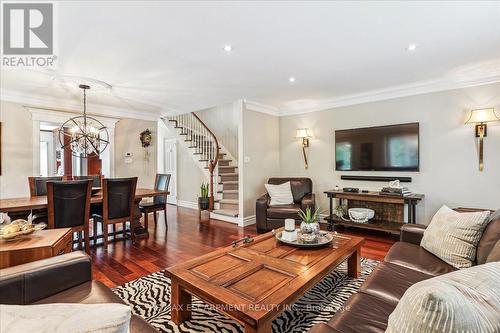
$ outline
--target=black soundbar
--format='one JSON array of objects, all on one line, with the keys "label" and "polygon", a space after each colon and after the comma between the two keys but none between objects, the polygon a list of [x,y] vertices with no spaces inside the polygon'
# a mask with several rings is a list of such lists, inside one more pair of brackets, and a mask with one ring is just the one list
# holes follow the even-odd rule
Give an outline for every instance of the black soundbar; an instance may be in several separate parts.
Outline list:
[{"label": "black soundbar", "polygon": [[343,180],[347,180],[368,181],[372,181],[387,182],[391,181],[398,180],[401,182],[411,182],[413,178],[409,177],[385,176],[359,176],[345,175],[341,175],[341,179]]}]

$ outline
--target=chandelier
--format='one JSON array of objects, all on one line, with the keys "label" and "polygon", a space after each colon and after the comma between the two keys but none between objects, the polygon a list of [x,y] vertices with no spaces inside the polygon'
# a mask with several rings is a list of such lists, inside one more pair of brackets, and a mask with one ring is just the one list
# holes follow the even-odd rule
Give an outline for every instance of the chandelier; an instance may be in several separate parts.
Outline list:
[{"label": "chandelier", "polygon": [[74,157],[86,158],[90,156],[100,155],[105,150],[109,143],[109,135],[106,127],[101,122],[94,118],[86,115],[86,91],[91,87],[87,85],[81,84],[79,86],[83,91],[83,116],[77,116],[70,119],[63,124],[59,130],[59,141],[62,149],[70,149]]}]

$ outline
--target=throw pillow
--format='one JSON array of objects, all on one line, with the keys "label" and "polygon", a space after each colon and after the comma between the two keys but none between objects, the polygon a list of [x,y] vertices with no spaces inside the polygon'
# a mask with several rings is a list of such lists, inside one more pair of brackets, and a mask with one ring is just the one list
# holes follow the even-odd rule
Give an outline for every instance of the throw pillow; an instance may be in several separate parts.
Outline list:
[{"label": "throw pillow", "polygon": [[489,220],[490,211],[460,213],[452,210],[444,205],[434,216],[431,222],[424,232],[424,234],[420,244],[423,248],[432,253],[447,263],[458,269],[472,266],[476,257],[476,251],[478,243]]},{"label": "throw pillow", "polygon": [[271,198],[270,206],[280,205],[284,205],[293,204],[293,197],[291,189],[291,185],[289,181],[279,185],[265,184],[266,189]]},{"label": "throw pillow", "polygon": [[28,305],[0,305],[1,320],[0,321],[0,332],[5,333],[23,333],[27,332],[54,333],[83,333],[88,332],[111,333],[125,333],[129,332],[129,324],[131,316],[131,311],[128,306],[121,304],[108,303],[108,304],[58,304]]},{"label": "throw pillow", "polygon": [[500,285],[499,281],[500,271],[500,262],[480,265],[446,274],[416,283],[406,291],[393,312],[389,316],[386,333],[398,333],[402,332],[413,333],[472,332],[492,333],[500,331]]}]

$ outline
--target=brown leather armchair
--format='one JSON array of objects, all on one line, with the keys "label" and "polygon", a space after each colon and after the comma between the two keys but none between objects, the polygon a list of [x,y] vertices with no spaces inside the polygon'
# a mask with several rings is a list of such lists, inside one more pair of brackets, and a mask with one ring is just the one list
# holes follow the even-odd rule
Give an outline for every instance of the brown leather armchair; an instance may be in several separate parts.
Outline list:
[{"label": "brown leather armchair", "polygon": [[301,209],[305,210],[308,207],[315,211],[315,196],[313,192],[312,180],[309,178],[269,178],[268,184],[278,185],[289,181],[291,183],[291,187],[294,203],[290,205],[285,205],[269,206],[270,197],[267,193],[256,200],[256,218],[257,232],[261,233],[269,231],[273,229],[283,227],[284,225],[284,220],[290,218],[300,222],[298,211]]}]

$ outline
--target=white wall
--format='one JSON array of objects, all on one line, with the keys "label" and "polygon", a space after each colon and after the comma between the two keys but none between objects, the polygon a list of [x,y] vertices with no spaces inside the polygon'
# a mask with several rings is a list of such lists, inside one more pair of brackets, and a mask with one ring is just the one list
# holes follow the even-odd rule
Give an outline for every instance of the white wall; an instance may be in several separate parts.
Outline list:
[{"label": "white wall", "polygon": [[[177,144],[177,192],[177,201],[179,205],[184,205],[187,203],[197,203],[200,184],[207,181],[203,173],[193,160],[192,157],[184,144]],[[163,171],[164,151],[164,139],[174,139],[176,138],[164,124],[160,121],[158,124],[158,168],[159,172]]]},{"label": "white wall", "polygon": [[232,156],[233,158],[238,159],[238,127],[242,106],[242,101],[239,100],[234,102],[196,112],[197,115],[214,134],[217,138],[220,144],[224,146]]},{"label": "white wall", "polygon": [[[148,188],[153,188],[157,169],[157,123],[154,121],[150,121],[124,118],[116,123],[115,132],[115,177],[138,177],[137,187]],[[140,139],[140,133],[148,128],[151,132],[152,142],[150,146],[146,148],[142,147]],[[125,152],[131,152],[133,155],[131,164],[125,163]]]},{"label": "white wall", "polygon": [[29,112],[19,104],[4,101],[0,101],[0,119],[2,128],[1,147],[1,160],[0,193],[0,198],[8,198],[29,196],[29,192],[28,177],[33,175],[33,138],[32,123]]},{"label": "white wall", "polygon": [[[279,145],[279,117],[244,109],[243,114],[243,163],[238,164],[243,167],[240,177],[243,181],[240,185],[240,191],[243,191],[243,218],[255,215],[255,205],[256,199],[266,192],[264,185],[267,181],[269,177],[279,176],[280,172]],[[246,163],[245,159],[249,160]]]},{"label": "white wall", "polygon": [[[500,122],[488,124],[488,136],[485,140],[485,171],[478,172],[478,153],[472,125],[464,125],[468,110],[483,107],[495,107],[500,117],[500,83],[483,86],[376,102],[280,118],[280,167],[282,176],[304,176],[312,178],[316,195],[323,210],[329,208],[323,191],[332,189],[335,185],[377,190],[386,184],[374,182],[340,181],[340,176],[344,174],[367,175],[390,175],[411,176],[414,180],[407,185],[413,192],[425,194],[426,198],[417,210],[419,223],[427,224],[437,209],[444,204],[454,207],[500,208]],[[401,172],[397,173],[377,172],[335,172],[334,153],[334,130],[402,123],[420,122],[420,172]],[[298,140],[294,138],[296,128],[309,127],[314,131],[314,137],[311,141],[308,170],[304,170],[302,154]]]}]

